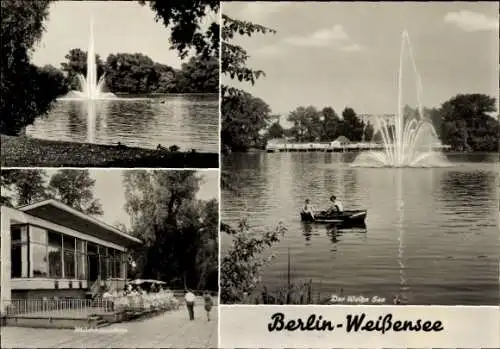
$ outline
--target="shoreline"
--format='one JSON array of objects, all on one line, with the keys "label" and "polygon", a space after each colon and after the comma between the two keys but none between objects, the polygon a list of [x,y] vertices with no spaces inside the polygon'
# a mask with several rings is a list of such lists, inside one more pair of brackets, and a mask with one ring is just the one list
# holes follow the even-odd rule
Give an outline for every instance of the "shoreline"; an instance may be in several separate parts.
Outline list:
[{"label": "shoreline", "polygon": [[174,152],[134,147],[72,142],[47,140],[25,137],[9,136],[1,134],[0,138],[1,144],[1,167],[140,167],[163,168],[219,168],[219,158],[218,153]]},{"label": "shoreline", "polygon": [[[236,154],[241,154],[264,153],[293,153],[297,152],[304,153],[359,153],[365,151],[369,150],[363,150],[359,151],[359,150],[353,151],[355,150],[344,151],[346,152],[340,151],[323,151],[325,150],[293,149],[294,150],[289,149],[285,151],[270,151],[263,149],[252,148],[245,151],[230,150],[229,154],[225,154],[223,155]],[[441,152],[446,155],[475,155],[473,156],[499,154],[498,152],[492,151],[470,151],[472,152],[462,151],[446,150]]]}]

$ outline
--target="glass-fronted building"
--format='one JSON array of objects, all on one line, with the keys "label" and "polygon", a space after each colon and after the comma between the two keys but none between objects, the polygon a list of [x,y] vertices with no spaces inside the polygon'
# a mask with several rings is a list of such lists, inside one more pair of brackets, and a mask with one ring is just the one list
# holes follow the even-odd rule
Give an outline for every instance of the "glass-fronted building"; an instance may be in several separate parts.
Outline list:
[{"label": "glass-fronted building", "polygon": [[5,303],[12,299],[54,297],[65,298],[85,297],[97,285],[106,285],[110,288],[124,283],[127,277],[128,252],[131,247],[142,242],[140,240],[55,200],[51,199],[17,209],[1,206],[1,288],[2,310]]}]

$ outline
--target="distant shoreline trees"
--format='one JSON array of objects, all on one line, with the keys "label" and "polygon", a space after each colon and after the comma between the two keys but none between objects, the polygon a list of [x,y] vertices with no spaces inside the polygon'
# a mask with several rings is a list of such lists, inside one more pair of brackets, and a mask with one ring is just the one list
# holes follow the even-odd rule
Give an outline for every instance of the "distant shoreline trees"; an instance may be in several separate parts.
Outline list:
[{"label": "distant shoreline trees", "polygon": [[[155,62],[149,57],[141,53],[118,53],[110,54],[104,61],[96,54],[97,73],[99,77],[105,74],[105,81],[107,89],[111,92],[116,93],[143,94],[152,93],[218,93],[219,83],[218,79],[219,71],[218,60],[214,57],[206,58],[202,56],[191,57],[188,61],[182,64],[181,69],[175,69],[167,65]],[[70,90],[79,90],[79,85],[77,75],[81,74],[85,76],[87,71],[87,52],[76,48],[70,50],[61,64],[61,68],[66,78],[65,83]]]},{"label": "distant shoreline trees", "polygon": [[[331,142],[343,135],[352,142],[381,142],[381,137],[373,121],[364,121],[351,107],[345,107],[340,117],[332,107],[325,107],[321,110],[311,106],[296,108],[287,115],[286,119],[291,126],[286,129],[280,122],[280,117],[270,116],[271,111],[265,102],[246,93],[226,98],[229,103],[226,112],[223,105],[222,113],[232,121],[222,130],[222,142],[234,151],[246,151],[251,148],[259,147],[263,148],[268,140],[285,137],[296,142]],[[436,108],[423,108],[423,119],[431,123],[436,131],[436,135],[443,145],[449,145],[453,151],[464,152],[495,152],[499,150],[500,134],[500,124],[495,105],[495,98],[482,94],[460,94],[449,99]],[[403,113],[405,120],[419,117],[418,109],[405,106]],[[266,108],[257,109],[251,106],[250,100],[259,100]],[[389,134],[393,135],[393,127],[389,126]],[[239,99],[237,104],[233,99]]]}]

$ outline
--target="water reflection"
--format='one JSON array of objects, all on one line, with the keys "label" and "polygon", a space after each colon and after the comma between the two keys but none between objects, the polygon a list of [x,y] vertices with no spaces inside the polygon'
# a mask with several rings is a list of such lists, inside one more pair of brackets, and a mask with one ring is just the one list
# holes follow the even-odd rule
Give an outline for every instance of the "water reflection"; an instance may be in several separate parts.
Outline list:
[{"label": "water reflection", "polygon": [[493,191],[495,191],[498,185],[497,179],[498,179],[494,172],[481,170],[471,170],[469,171],[447,171],[440,176],[440,193],[446,201],[462,205],[466,207],[472,206],[485,209],[488,205],[482,200],[470,200],[474,197],[478,197],[486,198],[490,196]]},{"label": "water reflection", "polygon": [[170,95],[147,98],[122,98],[111,100],[82,101],[78,100],[61,100],[57,102],[47,117],[37,119],[35,123],[27,128],[27,135],[37,138],[107,144],[115,144],[119,142],[126,145],[147,148],[156,148],[158,144],[169,146],[175,144],[184,150],[196,149],[201,152],[218,152],[219,145],[218,114],[218,96],[214,95],[196,96]]},{"label": "water reflection", "polygon": [[393,172],[395,176],[396,196],[398,221],[396,226],[396,230],[399,234],[398,239],[398,252],[399,282],[399,293],[393,296],[395,303],[408,302],[408,293],[409,289],[407,285],[405,273],[405,258],[404,254],[405,248],[405,208],[403,194],[403,170],[399,168]]}]

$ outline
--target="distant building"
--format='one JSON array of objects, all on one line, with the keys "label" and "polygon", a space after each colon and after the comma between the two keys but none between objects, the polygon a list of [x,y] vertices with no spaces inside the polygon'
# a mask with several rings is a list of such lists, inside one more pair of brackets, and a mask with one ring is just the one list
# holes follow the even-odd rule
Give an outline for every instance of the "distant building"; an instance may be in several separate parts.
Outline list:
[{"label": "distant building", "polygon": [[350,144],[351,143],[350,141],[347,137],[343,136],[340,136],[329,144],[331,145],[329,146],[334,147],[339,147]]}]

